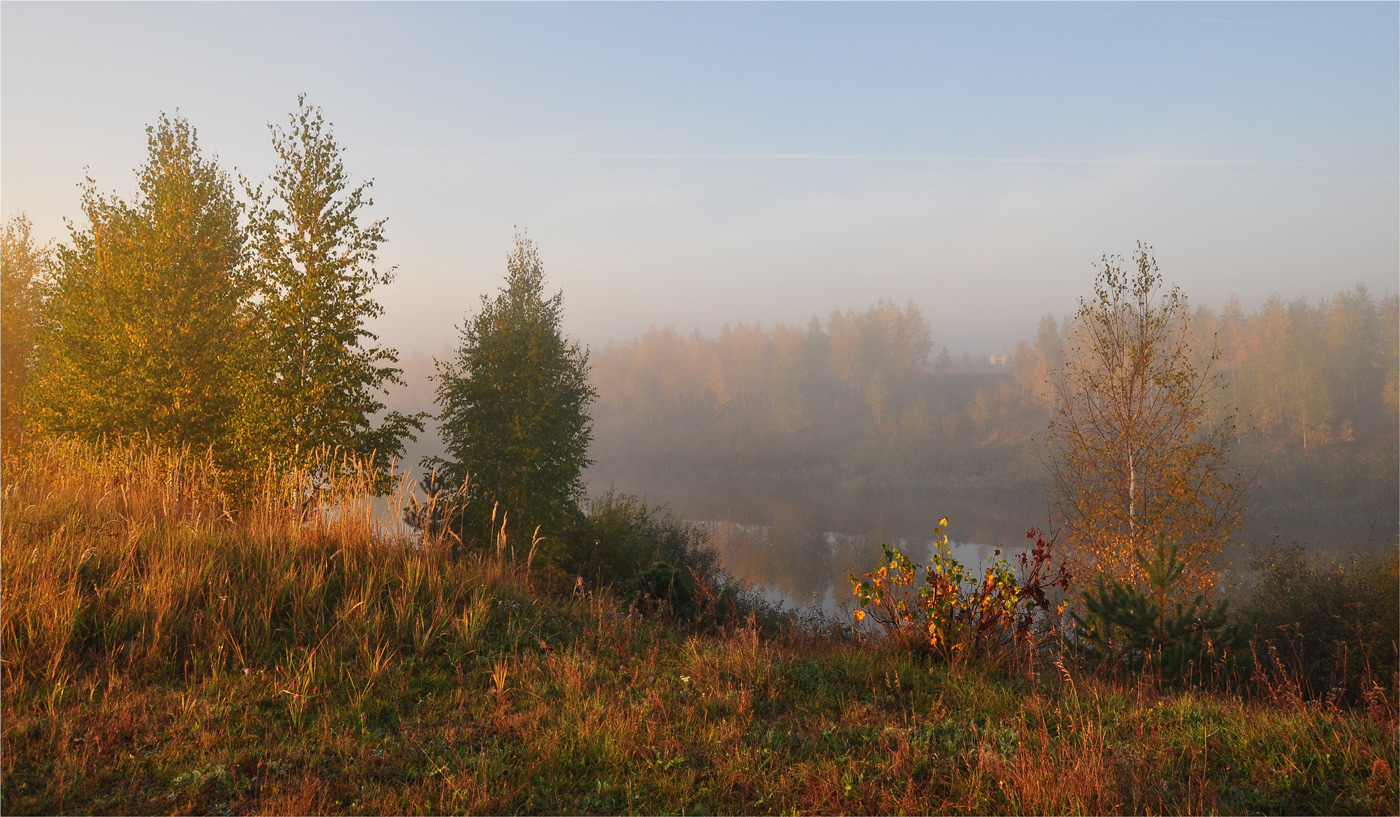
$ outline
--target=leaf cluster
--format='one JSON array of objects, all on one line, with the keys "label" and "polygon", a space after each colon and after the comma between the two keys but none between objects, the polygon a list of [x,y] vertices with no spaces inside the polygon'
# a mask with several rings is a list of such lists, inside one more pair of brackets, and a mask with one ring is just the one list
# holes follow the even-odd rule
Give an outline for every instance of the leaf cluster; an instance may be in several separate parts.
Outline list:
[{"label": "leaf cluster", "polygon": [[[957,655],[980,654],[992,648],[1029,642],[1034,624],[1047,616],[1052,605],[1048,592],[1052,588],[1068,589],[1070,577],[1062,564],[1053,578],[1048,572],[1052,546],[1033,529],[1027,535],[1037,542],[1031,554],[1020,556],[1024,576],[1019,578],[1000,550],[980,579],[951,555],[944,528],[946,517],[935,530],[934,553],[927,567],[915,563],[895,547],[884,543],[881,567],[850,581],[860,608],[853,613],[857,624],[869,616],[898,644],[916,644],[947,660]],[[1054,615],[1064,612],[1061,604]]]},{"label": "leaf cluster", "polygon": [[633,594],[636,604],[644,609],[655,612],[664,609],[677,616],[687,618],[694,614],[692,585],[684,574],[674,566],[664,561],[657,561],[638,573],[633,583]]},{"label": "leaf cluster", "polygon": [[21,433],[26,417],[24,398],[35,359],[38,328],[44,299],[51,278],[52,250],[47,246],[36,246],[31,236],[32,225],[26,216],[21,215],[7,221],[0,236],[0,326],[4,327],[0,339],[0,449],[11,450]]}]

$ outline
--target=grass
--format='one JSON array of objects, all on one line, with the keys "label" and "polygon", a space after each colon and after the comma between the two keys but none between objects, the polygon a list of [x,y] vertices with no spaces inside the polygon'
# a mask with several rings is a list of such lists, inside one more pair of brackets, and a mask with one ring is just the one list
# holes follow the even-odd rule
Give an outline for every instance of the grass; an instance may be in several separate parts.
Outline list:
[{"label": "grass", "polygon": [[516,813],[1397,813],[1397,730],[1393,704],[1366,712],[1113,682],[1050,666],[1012,671],[988,664],[930,664],[917,656],[797,629],[778,635],[754,624],[690,626],[636,615],[612,595],[554,591],[495,553],[455,559],[447,547],[405,545],[352,501],[362,487],[352,466],[337,473],[337,513],[306,513],[293,473],[242,513],[226,507],[207,459],[140,448],[96,449],[60,442],[41,444],[5,463],[0,549],[0,659],[3,663],[0,810],[6,813]]}]

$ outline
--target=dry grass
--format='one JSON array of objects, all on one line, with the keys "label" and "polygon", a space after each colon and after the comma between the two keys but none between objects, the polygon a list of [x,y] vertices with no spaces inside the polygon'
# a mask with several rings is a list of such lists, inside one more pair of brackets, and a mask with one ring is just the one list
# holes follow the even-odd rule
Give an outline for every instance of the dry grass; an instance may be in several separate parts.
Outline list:
[{"label": "dry grass", "polygon": [[447,546],[413,546],[380,527],[357,502],[364,486],[352,463],[336,466],[328,511],[304,503],[307,474],[281,474],[259,503],[238,513],[225,506],[208,459],[130,446],[101,451],[71,443],[47,443],[5,463],[0,557],[0,646],[4,679],[0,810],[20,812],[501,813],[1107,813],[1312,812],[1395,813],[1397,752],[1394,716],[1160,690],[1050,671],[1037,678],[977,665],[929,665],[906,653],[798,634],[769,640],[754,625],[705,630],[635,616],[606,593],[589,596],[531,591],[520,567],[495,555],[455,559]]}]

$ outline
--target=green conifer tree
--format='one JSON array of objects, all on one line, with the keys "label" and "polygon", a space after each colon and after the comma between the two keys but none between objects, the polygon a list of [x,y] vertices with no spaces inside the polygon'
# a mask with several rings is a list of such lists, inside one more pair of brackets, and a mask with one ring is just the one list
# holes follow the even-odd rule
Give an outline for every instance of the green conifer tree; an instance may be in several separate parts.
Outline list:
[{"label": "green conifer tree", "polygon": [[425,459],[424,467],[436,470],[436,489],[461,494],[465,500],[455,520],[465,539],[489,537],[492,519],[499,525],[509,514],[508,536],[529,546],[537,525],[548,548],[559,548],[560,537],[575,523],[592,433],[588,406],[597,396],[588,379],[588,352],[562,334],[562,292],[545,299],[543,271],[535,245],[526,237],[517,235],[514,252],[508,257],[506,285],[494,299],[483,296],[480,312],[462,325],[455,360],[439,363],[437,394],[446,459]]}]

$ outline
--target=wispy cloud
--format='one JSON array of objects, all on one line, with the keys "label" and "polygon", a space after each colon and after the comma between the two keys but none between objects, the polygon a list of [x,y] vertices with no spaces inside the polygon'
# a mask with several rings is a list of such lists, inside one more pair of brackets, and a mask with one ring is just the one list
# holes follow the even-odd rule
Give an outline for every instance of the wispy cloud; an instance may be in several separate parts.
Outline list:
[{"label": "wispy cloud", "polygon": [[506,152],[478,151],[471,148],[425,150],[475,153],[478,157],[501,160],[532,160],[669,161],[811,161],[834,162],[901,162],[935,164],[1075,165],[1137,167],[1239,167],[1400,168],[1396,163],[1350,162],[1277,159],[1123,157],[1125,158],[953,156],[906,154],[830,153],[658,153],[554,152],[550,151]]},{"label": "wispy cloud", "polygon": [[1179,15],[1159,15],[1101,12],[1076,11],[1060,8],[1053,11],[1063,15],[1141,20],[1157,20],[1202,23],[1219,23],[1278,27],[1282,26],[1282,22],[1251,19],[1185,16]]}]

